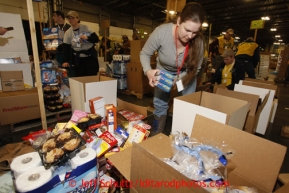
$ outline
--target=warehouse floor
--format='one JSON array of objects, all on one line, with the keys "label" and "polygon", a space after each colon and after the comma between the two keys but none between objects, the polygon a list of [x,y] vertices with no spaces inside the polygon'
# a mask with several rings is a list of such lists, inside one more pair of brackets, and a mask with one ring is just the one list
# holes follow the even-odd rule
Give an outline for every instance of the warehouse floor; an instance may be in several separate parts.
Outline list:
[{"label": "warehouse floor", "polygon": [[[279,90],[278,108],[275,116],[274,123],[270,123],[268,127],[267,131],[265,135],[257,135],[259,136],[287,147],[287,153],[280,171],[280,173],[289,173],[289,138],[285,138],[280,135],[282,126],[289,125],[289,84],[286,88],[282,83],[278,83]],[[0,127],[0,146],[1,146],[7,143],[19,142],[23,136],[27,135],[31,131],[40,130],[42,126],[31,126],[31,128],[15,132],[10,132],[10,125]],[[118,94],[118,98],[135,104],[148,107],[151,104],[153,95],[151,94],[144,95],[142,99],[137,99],[136,96],[132,95]],[[166,134],[169,134],[172,122],[172,118],[170,116],[167,121],[166,130]],[[15,127],[19,126],[28,125],[34,125],[30,123],[36,121],[41,122],[38,120],[29,121],[21,124],[16,124]],[[67,121],[71,115],[69,113],[61,122]],[[56,122],[50,122],[47,127],[54,127]]]}]

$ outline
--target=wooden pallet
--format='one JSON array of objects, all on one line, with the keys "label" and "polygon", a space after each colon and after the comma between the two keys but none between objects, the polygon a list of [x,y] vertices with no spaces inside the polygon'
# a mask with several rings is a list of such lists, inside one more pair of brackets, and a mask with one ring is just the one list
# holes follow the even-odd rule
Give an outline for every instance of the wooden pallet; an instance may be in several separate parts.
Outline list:
[{"label": "wooden pallet", "polygon": [[137,97],[139,99],[143,99],[143,96],[146,94],[150,94],[148,93],[139,93],[134,91],[126,90],[118,90],[119,93],[129,95],[133,95]]}]

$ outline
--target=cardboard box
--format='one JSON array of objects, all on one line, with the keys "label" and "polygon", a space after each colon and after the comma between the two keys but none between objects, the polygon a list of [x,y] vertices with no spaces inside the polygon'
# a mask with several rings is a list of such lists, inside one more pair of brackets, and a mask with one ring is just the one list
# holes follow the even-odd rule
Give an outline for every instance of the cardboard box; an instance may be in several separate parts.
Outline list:
[{"label": "cardboard box", "polygon": [[24,90],[24,84],[22,71],[0,71],[0,75],[1,81],[2,91],[5,92],[21,90]]},{"label": "cardboard box", "polygon": [[41,117],[40,112],[39,102],[37,88],[32,88],[34,89],[29,89],[21,91],[9,92],[5,92],[7,93],[0,92],[0,121],[1,125],[5,125],[8,124],[21,122],[33,119],[39,118]]},{"label": "cardboard box", "polygon": [[[142,49],[145,44],[146,40],[133,40],[131,41],[130,42],[130,61],[133,62],[140,62],[140,53]],[[158,57],[154,54],[155,55],[152,55],[151,59],[151,63],[155,63],[156,61],[156,57]]]},{"label": "cardboard box", "polygon": [[95,76],[89,76],[79,77],[69,78],[71,96],[71,100],[72,112],[74,112],[74,110],[79,110],[87,112],[90,112],[89,103],[89,99],[91,99],[98,96],[102,96],[107,104],[114,104],[116,107],[117,91],[117,80],[115,79],[103,76],[97,76],[99,75]]},{"label": "cardboard box", "polygon": [[[239,92],[225,89],[218,88],[216,92],[216,94],[230,97],[242,100],[248,101],[250,104],[249,108],[249,112],[245,122],[244,131],[255,134],[256,129],[260,114],[267,101],[268,100],[263,101],[259,106],[259,95],[250,94],[246,93]],[[267,99],[269,96],[268,94]]]},{"label": "cardboard box", "polygon": [[[25,86],[27,88],[32,88],[34,84],[31,72],[31,64],[29,63],[19,63],[17,64],[0,64],[0,67],[1,71],[22,71],[23,75],[23,80],[25,85],[27,85],[27,87]],[[0,85],[0,90],[2,90],[1,83]]]},{"label": "cardboard box", "polygon": [[[147,107],[145,107],[137,105],[124,101],[120,99],[117,99],[117,112],[121,110],[125,110],[123,109],[139,114],[144,115],[146,118],[148,115]],[[123,117],[117,115],[117,122],[118,124],[122,124],[126,120],[122,118]]]},{"label": "cardboard box", "polygon": [[269,92],[269,96],[267,101],[263,108],[261,113],[260,114],[259,119],[257,124],[256,133],[262,134],[264,135],[267,129],[268,123],[269,125],[270,115],[271,111],[274,97],[275,93],[275,90],[271,90],[257,87],[244,85],[236,84],[234,90],[237,91],[246,93],[259,95],[263,102]]},{"label": "cardboard box", "polygon": [[[154,88],[149,85],[149,82],[147,76],[144,74],[142,66],[140,62],[129,62],[127,65],[127,89],[134,92],[144,94],[153,92]],[[153,69],[157,66],[155,65],[157,64],[153,63],[151,65]]]},{"label": "cardboard box", "polygon": [[[236,166],[234,170],[228,174],[228,182],[232,185],[248,186],[256,188],[259,193],[272,193],[276,180],[286,152],[286,147],[280,145],[232,127],[204,117],[197,115],[193,126],[191,137],[200,141],[213,140],[220,143],[224,141],[236,152],[231,160]],[[134,143],[132,147],[127,148],[124,150],[108,157],[108,158],[126,179],[135,182],[145,181],[147,179],[157,182],[163,181],[168,182],[185,180],[186,182],[190,180],[168,165],[161,160],[163,158],[171,158],[173,154],[170,137],[160,134],[138,144]],[[150,193],[159,192],[173,193],[177,192],[186,193],[191,192],[195,193],[206,192],[203,188],[185,187],[179,187],[179,189],[166,187],[154,188],[150,186],[143,188],[138,184],[134,183],[134,188],[133,192],[143,193],[150,192]]]},{"label": "cardboard box", "polygon": [[289,126],[287,125],[283,126],[282,127],[281,132],[281,136],[288,138],[289,138]]},{"label": "cardboard box", "polygon": [[233,98],[210,93],[206,92],[198,92],[186,95],[174,98],[173,116],[172,127],[172,133],[181,132],[186,132],[190,137],[192,128],[196,114],[201,114],[199,115],[205,116],[219,122],[230,125],[241,130],[243,130],[244,125],[249,108],[249,102]]}]

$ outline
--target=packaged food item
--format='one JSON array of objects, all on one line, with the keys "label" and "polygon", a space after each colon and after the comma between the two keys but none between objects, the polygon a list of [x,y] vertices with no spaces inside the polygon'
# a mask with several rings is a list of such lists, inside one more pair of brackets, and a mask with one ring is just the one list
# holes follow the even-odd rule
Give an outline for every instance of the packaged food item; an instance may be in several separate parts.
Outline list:
[{"label": "packaged food item", "polygon": [[126,110],[121,110],[117,112],[124,117],[129,121],[135,121],[144,119],[146,117],[143,115],[139,114]]},{"label": "packaged food item", "polygon": [[74,157],[78,152],[85,148],[85,142],[79,134],[73,129],[69,128],[70,129],[66,129],[61,133],[57,133],[55,136],[52,131],[52,135],[48,138],[47,139],[37,150],[42,160],[43,166],[48,169],[49,168],[53,166],[60,166],[65,163],[70,159]]}]

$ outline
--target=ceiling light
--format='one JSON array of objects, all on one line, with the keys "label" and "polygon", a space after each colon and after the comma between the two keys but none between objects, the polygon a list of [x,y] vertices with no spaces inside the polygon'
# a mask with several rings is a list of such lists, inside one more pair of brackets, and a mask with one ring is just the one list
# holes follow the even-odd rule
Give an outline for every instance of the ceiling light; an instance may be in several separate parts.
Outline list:
[{"label": "ceiling light", "polygon": [[261,20],[270,20],[270,17],[266,16],[262,17],[261,16]]},{"label": "ceiling light", "polygon": [[280,39],[277,41],[281,42],[284,40]]},{"label": "ceiling light", "polygon": [[208,23],[206,22],[205,21],[202,25],[202,27],[208,27]]},{"label": "ceiling light", "polygon": [[278,35],[275,35],[275,38],[280,38],[282,36]]},{"label": "ceiling light", "polygon": [[147,34],[146,30],[144,33],[145,34]]},{"label": "ceiling light", "polygon": [[241,38],[237,36],[237,37],[234,38],[238,40]]},{"label": "ceiling light", "polygon": [[226,33],[227,32],[223,32],[219,35],[225,35]]},{"label": "ceiling light", "polygon": [[280,43],[279,42],[275,42],[272,44],[276,45],[280,45]]},{"label": "ceiling light", "polygon": [[170,14],[173,15],[177,12],[174,11],[173,10],[169,11]]},{"label": "ceiling light", "polygon": [[277,29],[276,28],[272,28],[269,30],[273,31],[277,31]]}]

